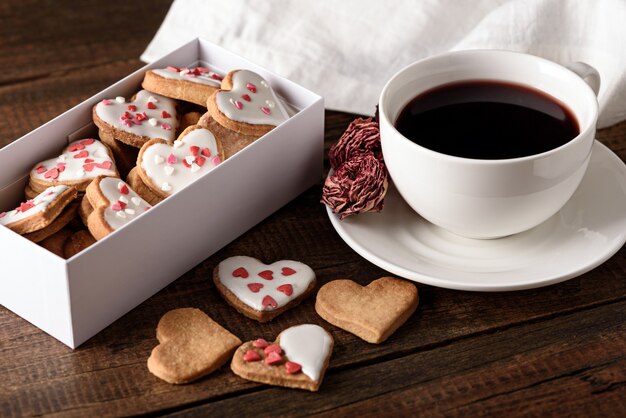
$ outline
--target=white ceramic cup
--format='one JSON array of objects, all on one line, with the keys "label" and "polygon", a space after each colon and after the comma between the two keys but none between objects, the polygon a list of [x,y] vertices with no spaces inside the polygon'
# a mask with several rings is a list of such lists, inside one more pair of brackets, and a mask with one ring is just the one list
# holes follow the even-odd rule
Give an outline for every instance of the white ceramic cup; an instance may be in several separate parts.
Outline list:
[{"label": "white ceramic cup", "polygon": [[[416,62],[396,73],[385,86],[379,99],[379,114],[383,156],[393,182],[404,199],[413,209],[430,222],[457,234],[472,238],[495,238],[515,234],[538,225],[554,215],[570,198],[580,183],[588,164],[595,135],[598,110],[597,93],[600,81],[597,71],[584,63],[574,63],[569,69],[543,58],[515,52],[490,50],[469,50],[443,54]],[[562,146],[540,154],[517,158],[496,160],[471,159],[452,156],[430,150],[410,141],[393,127],[400,112],[410,100],[422,93],[435,87],[464,80],[498,80],[524,85],[542,91],[564,103],[574,114],[579,124],[580,134]]]}]

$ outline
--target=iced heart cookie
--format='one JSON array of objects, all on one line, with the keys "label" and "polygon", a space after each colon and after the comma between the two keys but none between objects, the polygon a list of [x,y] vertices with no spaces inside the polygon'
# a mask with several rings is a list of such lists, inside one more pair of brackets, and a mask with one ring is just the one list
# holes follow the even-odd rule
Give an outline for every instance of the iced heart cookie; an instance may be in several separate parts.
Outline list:
[{"label": "iced heart cookie", "polygon": [[319,389],[330,360],[334,344],[332,336],[320,326],[311,324],[303,324],[286,329],[280,333],[275,343],[269,343],[262,339],[246,342],[238,348],[233,357],[231,364],[232,372],[245,379],[266,384],[316,391]]},{"label": "iced heart cookie", "polygon": [[268,322],[285,311],[295,306],[312,293],[316,284],[316,277],[314,271],[307,265],[296,261],[288,260],[283,260],[267,265],[254,258],[245,256],[234,256],[224,260],[216,266],[213,272],[213,280],[218,290],[225,300],[238,311],[249,318],[262,322]]},{"label": "iced heart cookie", "polygon": [[210,373],[226,363],[241,341],[235,336],[222,327],[199,309],[191,308],[182,308],[167,312],[161,319],[157,327],[157,338],[160,344],[154,348],[147,362],[148,369],[154,375],[167,382],[177,384],[188,383]]},{"label": "iced heart cookie", "polygon": [[134,167],[129,173],[126,180],[132,189],[143,199],[153,206],[154,206],[163,200],[164,198],[157,195],[147,186],[143,182],[138,173],[137,167]]},{"label": "iced heart cookie", "polygon": [[389,277],[381,277],[364,287],[350,280],[337,280],[327,283],[318,290],[315,308],[318,314],[327,321],[336,326],[350,332],[368,342],[377,344],[383,342],[405,322],[413,313],[416,309],[419,301],[418,291],[415,285],[403,280]]},{"label": "iced heart cookie", "polygon": [[177,192],[217,166],[223,159],[223,153],[220,143],[211,132],[197,125],[193,125],[185,130],[176,141],[170,143],[160,140],[152,140],[146,143],[140,151],[137,163],[137,173],[145,184],[157,195],[164,198]]},{"label": "iced heart cookie", "polygon": [[119,176],[110,151],[106,145],[95,139],[81,139],[70,143],[63,151],[61,155],[55,158],[40,162],[30,171],[30,178],[29,187],[36,192],[41,192],[48,187],[61,184],[74,187],[80,192],[84,191],[93,178],[99,175]]},{"label": "iced heart cookie", "polygon": [[165,68],[148,70],[145,75],[142,84],[143,88],[152,92],[157,93],[170,98],[182,100],[200,105],[205,107],[209,96],[218,89],[220,88],[223,77],[206,67],[201,67],[179,68],[172,66],[168,66]]},{"label": "iced heart cookie", "polygon": [[[0,213],[0,225],[3,225],[17,233],[23,235],[33,233],[48,227],[62,214],[65,209],[77,196],[77,189],[63,185],[49,187],[33,199],[25,201],[13,210]],[[57,231],[55,231],[37,241],[43,240]],[[61,230],[63,225],[56,230]]]},{"label": "iced heart cookie", "polygon": [[215,120],[223,126],[231,130],[248,135],[261,136],[288,119],[289,115],[282,103],[269,84],[258,74],[248,70],[236,70],[229,72],[222,82],[221,89],[212,94],[207,103],[207,110]]},{"label": "iced heart cookie", "polygon": [[128,145],[139,148],[149,140],[157,138],[170,142],[174,140],[179,122],[176,106],[176,101],[146,90],[141,90],[128,103],[125,98],[120,96],[114,99],[104,99],[93,107],[93,121],[98,127],[111,137]]},{"label": "iced heart cookie", "polygon": [[151,205],[144,200],[124,182],[117,178],[107,177],[97,177],[87,188],[86,195],[93,209],[88,218],[88,226],[89,230],[95,239],[99,240],[130,222],[150,209]]}]

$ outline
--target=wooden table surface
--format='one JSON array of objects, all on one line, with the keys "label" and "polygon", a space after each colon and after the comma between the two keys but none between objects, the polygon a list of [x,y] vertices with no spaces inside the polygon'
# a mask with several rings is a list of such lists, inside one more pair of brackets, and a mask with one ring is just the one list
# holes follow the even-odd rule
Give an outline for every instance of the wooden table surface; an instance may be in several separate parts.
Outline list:
[{"label": "wooden table surface", "polygon": [[[259,324],[236,313],[217,294],[210,279],[212,268],[225,257],[247,254],[264,260],[299,259],[314,268],[321,284],[337,278],[349,278],[363,284],[388,273],[357,256],[335,233],[319,201],[322,181],[74,351],[70,349],[11,312],[0,306],[0,417],[55,414],[79,417],[145,414],[168,414],[186,416],[274,416],[319,414],[324,416],[439,415],[459,416],[496,415],[625,416],[626,407],[626,251],[622,249],[606,263],[580,277],[546,288],[508,293],[472,293],[419,285],[421,300],[417,312],[387,342],[373,346],[325,322],[314,312],[314,297],[268,324]],[[0,146],[4,146],[143,65],[138,58],[166,14],[170,1],[135,2],[6,0],[0,3]],[[259,337],[271,340],[284,328],[307,321],[325,326],[335,338],[335,348],[325,380],[318,394],[251,383],[232,374],[227,366],[193,384],[173,387],[148,373],[145,362],[156,343],[155,326],[164,312],[181,307],[199,307],[245,341]],[[626,155],[626,122],[599,132],[597,137],[623,159]],[[327,111],[325,143],[327,150],[355,115]],[[20,280],[1,276],[0,280]]]}]

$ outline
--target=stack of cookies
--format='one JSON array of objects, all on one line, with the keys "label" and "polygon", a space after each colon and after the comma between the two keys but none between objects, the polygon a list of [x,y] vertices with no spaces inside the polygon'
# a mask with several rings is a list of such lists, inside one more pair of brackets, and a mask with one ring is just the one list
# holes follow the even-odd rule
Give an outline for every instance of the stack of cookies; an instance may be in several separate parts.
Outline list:
[{"label": "stack of cookies", "polygon": [[13,210],[0,213],[0,223],[62,257],[68,258],[128,223],[158,203],[182,189],[287,119],[289,115],[282,102],[262,76],[247,70],[235,70],[223,76],[205,67],[180,68],[169,66],[162,69],[147,70],[142,85],[143,89],[128,98],[120,96],[102,100],[93,107],[93,122],[97,126],[99,138],[89,138],[73,141],[56,157],[37,163],[31,171],[25,191],[25,202]]}]

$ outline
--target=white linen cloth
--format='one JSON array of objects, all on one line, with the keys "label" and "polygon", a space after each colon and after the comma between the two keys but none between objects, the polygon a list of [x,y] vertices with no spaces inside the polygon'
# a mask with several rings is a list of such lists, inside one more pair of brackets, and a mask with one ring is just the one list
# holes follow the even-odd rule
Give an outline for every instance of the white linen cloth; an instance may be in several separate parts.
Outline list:
[{"label": "white linen cloth", "polygon": [[202,37],[241,55],[324,96],[326,108],[372,115],[383,86],[394,73],[416,60],[446,51],[483,48],[519,51],[541,56],[562,64],[581,60],[595,67],[601,74],[602,84],[599,96],[600,110],[599,128],[608,126],[626,118],[626,0],[300,0],[296,1],[278,0],[253,1],[249,0],[176,0],[157,33],[140,58],[145,61],[155,60],[195,37]]}]

